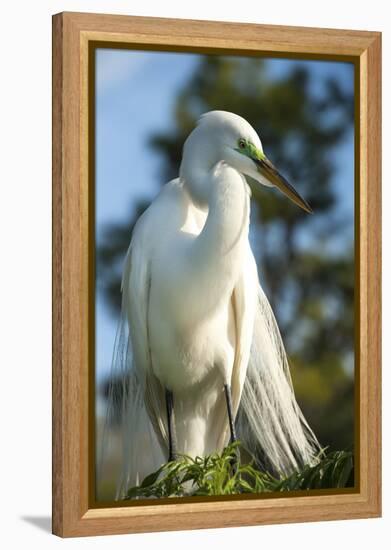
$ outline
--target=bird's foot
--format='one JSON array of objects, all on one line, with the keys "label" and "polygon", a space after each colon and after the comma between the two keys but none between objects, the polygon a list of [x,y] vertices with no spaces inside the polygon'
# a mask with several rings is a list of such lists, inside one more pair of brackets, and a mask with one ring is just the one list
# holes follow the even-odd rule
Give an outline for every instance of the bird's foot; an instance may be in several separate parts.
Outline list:
[{"label": "bird's foot", "polygon": [[[234,454],[231,459],[230,462],[232,473],[233,475],[237,472],[238,468],[240,465],[240,452],[239,447],[236,447],[234,451]],[[235,442],[237,440],[235,439],[230,441],[231,444]]]}]

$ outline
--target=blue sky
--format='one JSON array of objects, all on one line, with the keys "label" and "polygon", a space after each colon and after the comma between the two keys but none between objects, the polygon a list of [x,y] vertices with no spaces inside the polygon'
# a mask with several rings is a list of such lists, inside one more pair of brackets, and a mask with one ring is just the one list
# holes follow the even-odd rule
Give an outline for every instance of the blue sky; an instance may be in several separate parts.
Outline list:
[{"label": "blue sky", "polygon": [[[159,172],[162,159],[147,146],[151,135],[168,129],[172,126],[174,102],[177,93],[190,77],[199,62],[198,54],[188,54],[100,49],[96,53],[96,243],[98,247],[105,226],[111,222],[126,221],[130,215],[132,202],[143,197],[150,199],[159,191],[162,182]],[[266,68],[274,78],[282,77],[296,64],[304,64],[311,69],[313,93],[321,92],[323,77],[335,75],[343,86],[352,91],[354,79],[353,66],[347,63],[319,61],[300,61],[281,59],[268,59]],[[351,219],[353,228],[354,137],[352,132],[337,149],[330,153],[336,161],[337,170],[333,181],[339,200],[338,209]],[[110,366],[117,322],[106,307],[97,284],[96,309],[96,369],[98,380],[107,373]]]}]

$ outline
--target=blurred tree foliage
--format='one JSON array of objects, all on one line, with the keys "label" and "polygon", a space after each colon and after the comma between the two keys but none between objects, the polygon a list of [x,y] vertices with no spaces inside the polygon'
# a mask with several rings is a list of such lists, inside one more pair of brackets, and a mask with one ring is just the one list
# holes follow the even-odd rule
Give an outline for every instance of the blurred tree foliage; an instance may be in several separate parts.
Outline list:
[{"label": "blurred tree foliage", "polygon": [[[265,151],[271,160],[308,201],[314,210],[314,216],[306,214],[277,192],[259,189],[250,182],[254,196],[251,225],[251,240],[261,280],[274,310],[286,344],[297,397],[322,445],[334,450],[353,448],[354,384],[351,370],[347,366],[352,360],[354,345],[354,255],[352,221],[337,214],[335,189],[332,180],[336,167],[333,152],[352,128],[354,112],[352,94],[345,91],[339,79],[329,78],[316,83],[317,89],[315,93],[310,71],[304,63],[276,78],[269,75],[265,62],[255,58],[205,56],[176,99],[173,127],[165,133],[152,136],[150,145],[162,156],[161,183],[178,176],[183,143],[202,113],[215,109],[231,111],[246,118],[262,137]],[[99,281],[109,304],[118,316],[120,301],[120,279],[122,264],[133,226],[148,204],[141,201],[131,213],[128,224],[115,224],[106,228],[102,245],[98,251]]]}]

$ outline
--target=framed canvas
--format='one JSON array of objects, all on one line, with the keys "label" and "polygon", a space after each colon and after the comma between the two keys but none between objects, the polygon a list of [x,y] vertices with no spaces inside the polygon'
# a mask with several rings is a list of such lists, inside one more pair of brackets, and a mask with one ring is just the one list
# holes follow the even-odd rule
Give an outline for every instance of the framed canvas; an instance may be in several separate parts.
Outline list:
[{"label": "framed canvas", "polygon": [[63,13],[53,16],[53,533],[62,537],[374,517],[381,515],[381,290],[381,34],[376,32],[274,26],[75,13]]}]

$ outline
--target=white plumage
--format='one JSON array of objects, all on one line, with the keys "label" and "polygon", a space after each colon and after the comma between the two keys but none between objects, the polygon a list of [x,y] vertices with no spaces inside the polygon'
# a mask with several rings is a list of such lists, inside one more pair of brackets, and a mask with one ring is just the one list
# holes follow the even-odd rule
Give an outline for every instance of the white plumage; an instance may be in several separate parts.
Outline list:
[{"label": "white plumage", "polygon": [[122,284],[122,315],[113,359],[113,377],[122,377],[123,385],[121,392],[111,391],[109,412],[121,410],[122,440],[122,467],[119,473],[117,498],[123,497],[127,489],[168,459],[169,439],[165,391],[172,391],[174,406],[173,425],[176,431],[177,451],[195,456],[222,450],[231,438],[224,385],[231,389],[233,416],[240,412],[236,424],[238,438],[252,451],[262,455],[264,464],[276,472],[287,473],[305,463],[313,463],[320,446],[295,401],[286,357],[276,321],[258,279],[257,269],[248,239],[250,203],[250,192],[244,176],[249,176],[265,185],[278,187],[295,202],[307,210],[308,205],[266,159],[258,135],[244,119],[231,113],[214,111],[202,116],[197,126],[185,142],[179,178],[169,182],[137,222],[125,261]]}]

